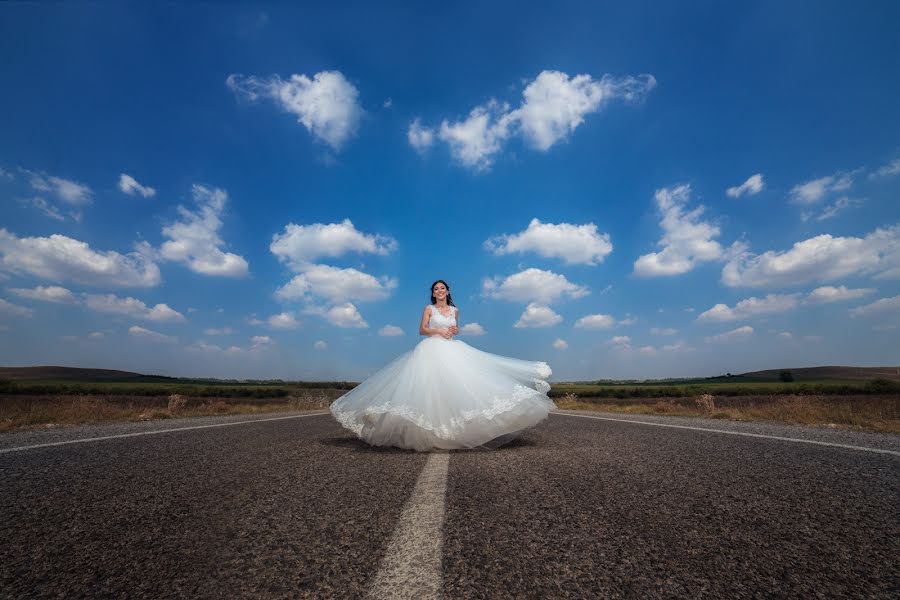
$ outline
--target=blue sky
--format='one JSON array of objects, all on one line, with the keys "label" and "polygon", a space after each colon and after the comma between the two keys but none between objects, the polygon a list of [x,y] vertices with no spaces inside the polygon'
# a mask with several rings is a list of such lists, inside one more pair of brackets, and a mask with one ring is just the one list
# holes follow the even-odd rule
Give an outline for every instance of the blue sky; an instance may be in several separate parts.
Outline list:
[{"label": "blue sky", "polygon": [[418,342],[417,328],[433,279],[449,282],[469,343],[486,351],[551,363],[555,380],[687,376],[825,364],[886,365],[900,363],[900,44],[894,30],[900,11],[896,2],[692,3],[462,3],[449,7],[335,2],[326,6],[99,3],[95,4],[0,4],[0,78],[0,365],[59,364],[189,376],[359,380]]}]

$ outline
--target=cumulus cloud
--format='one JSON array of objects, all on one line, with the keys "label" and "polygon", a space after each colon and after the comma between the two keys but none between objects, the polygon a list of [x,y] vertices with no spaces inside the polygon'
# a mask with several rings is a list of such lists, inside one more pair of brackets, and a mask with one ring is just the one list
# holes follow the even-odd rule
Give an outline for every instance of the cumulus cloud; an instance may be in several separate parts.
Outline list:
[{"label": "cumulus cloud", "polygon": [[799,294],[793,294],[781,295],[777,294],[770,294],[762,298],[751,297],[737,303],[733,309],[724,304],[717,304],[697,317],[697,321],[704,322],[721,322],[745,319],[756,316],[786,312],[797,307],[799,303]]},{"label": "cumulus cloud", "polygon": [[844,191],[850,188],[859,170],[849,172],[842,172],[809,181],[802,184],[795,185],[790,191],[790,197],[792,202],[802,205],[809,205],[817,203],[830,193]]},{"label": "cumulus cloud", "polygon": [[515,328],[538,328],[549,327],[557,324],[562,321],[562,317],[553,311],[549,306],[538,304],[533,302],[529,304],[518,320],[514,325]]},{"label": "cumulus cloud", "polygon": [[159,267],[142,253],[132,253],[125,255],[112,251],[105,252],[92,250],[88,244],[59,234],[43,237],[20,238],[4,229],[0,229],[0,269],[17,273],[24,273],[55,281],[70,281],[82,284],[103,287],[150,287],[158,285],[161,280]]},{"label": "cumulus cloud", "polygon": [[877,291],[873,288],[865,288],[849,289],[845,286],[833,287],[835,286],[823,286],[817,288],[810,292],[805,301],[808,303],[826,303],[850,300],[859,298],[871,294]]},{"label": "cumulus cloud", "polygon": [[20,297],[34,300],[38,300],[56,303],[76,303],[77,299],[71,291],[66,288],[58,286],[37,286],[33,289],[21,288],[9,288],[9,291]]},{"label": "cumulus cloud", "polygon": [[407,135],[409,143],[416,151],[423,152],[429,148],[434,142],[434,131],[426,127],[422,126],[420,119],[416,117],[410,124]]},{"label": "cumulus cloud", "polygon": [[543,304],[549,304],[564,295],[573,298],[579,298],[589,294],[589,289],[585,286],[577,285],[570,282],[562,275],[534,268],[530,268],[504,278],[500,276],[483,280],[482,285],[482,292],[484,296],[495,299],[500,299],[512,301],[535,302]]},{"label": "cumulus cloud", "polygon": [[574,325],[576,328],[596,330],[597,329],[607,329],[613,327],[615,324],[615,320],[612,316],[604,314],[592,314],[579,318]]},{"label": "cumulus cloud", "polygon": [[119,178],[118,184],[119,190],[128,195],[139,195],[148,198],[155,196],[156,192],[154,188],[141,185],[130,175],[122,173]]},{"label": "cumulus cloud", "polygon": [[761,173],[757,173],[748,178],[745,182],[738,186],[728,188],[726,191],[726,195],[733,198],[738,198],[744,195],[752,196],[761,192],[764,187],[764,181]]},{"label": "cumulus cloud", "polygon": [[794,286],[812,282],[823,282],[849,276],[869,275],[878,278],[900,278],[900,225],[885,228],[879,228],[862,238],[852,237],[837,237],[826,233],[794,244],[789,251],[768,251],[758,255],[745,251],[738,253],[727,262],[722,272],[722,282],[731,287],[759,287]]},{"label": "cumulus cloud", "polygon": [[267,321],[270,327],[274,329],[294,329],[300,326],[300,324],[291,313],[283,312],[278,314],[270,316]]},{"label": "cumulus cloud", "polygon": [[[555,144],[568,138],[584,121],[587,115],[598,111],[611,100],[635,101],[642,99],[657,83],[651,75],[620,77],[604,76],[599,80],[585,74],[572,76],[559,71],[545,70],[524,87],[521,104],[513,109],[509,103],[492,100],[472,109],[464,120],[451,122],[444,118],[438,130],[438,138],[448,144],[453,157],[464,165],[481,172],[491,167],[495,156],[502,148],[504,143],[513,136],[520,135],[529,146],[537,150],[546,152]],[[415,147],[422,140],[409,134],[410,143]]]},{"label": "cumulus cloud", "polygon": [[332,307],[318,313],[330,323],[341,328],[368,328],[368,324],[361,316],[354,304],[348,302]]},{"label": "cumulus cloud", "polygon": [[238,97],[252,101],[261,99],[272,100],[282,109],[294,115],[316,140],[326,142],[334,151],[339,151],[346,141],[355,134],[364,112],[358,101],[359,90],[338,71],[322,71],[314,75],[312,79],[303,74],[294,74],[287,80],[283,80],[277,75],[266,78],[233,74],[227,78],[226,84]]},{"label": "cumulus cloud", "polygon": [[34,311],[32,309],[11,303],[4,299],[0,299],[0,315],[4,315],[16,317],[31,317]]},{"label": "cumulus cloud", "polygon": [[178,341],[176,337],[167,335],[138,326],[131,326],[128,331],[130,335],[136,338],[159,343],[174,343]]},{"label": "cumulus cloud", "polygon": [[478,322],[474,322],[465,324],[464,326],[460,328],[460,335],[465,336],[472,337],[476,337],[486,335],[486,331]]},{"label": "cumulus cloud", "polygon": [[377,278],[352,268],[343,269],[326,265],[307,265],[302,273],[296,276],[274,293],[277,299],[284,301],[308,299],[312,296],[320,297],[334,303],[352,300],[358,302],[381,300],[388,297],[397,284],[396,280],[388,277]]},{"label": "cumulus cloud", "polygon": [[321,340],[317,340],[313,345],[313,347],[317,350],[323,350],[327,349],[327,344],[325,341]]},{"label": "cumulus cloud", "polygon": [[193,197],[198,207],[196,211],[192,211],[182,206],[177,207],[181,220],[164,227],[161,233],[170,239],[162,244],[159,254],[163,259],[182,263],[195,272],[206,275],[236,277],[242,277],[248,275],[248,263],[244,258],[234,253],[225,252],[220,248],[225,245],[218,233],[222,226],[221,218],[228,197],[226,192],[218,188],[211,189],[204,186],[195,184],[192,188]]},{"label": "cumulus cloud", "polygon": [[690,185],[683,184],[675,187],[658,189],[655,193],[655,200],[662,218],[660,224],[664,233],[658,244],[663,247],[661,251],[640,256],[634,263],[634,271],[636,275],[645,277],[683,274],[691,270],[701,262],[721,260],[726,253],[719,243],[713,239],[720,235],[720,228],[699,219],[705,208],[701,205],[686,213],[685,207],[690,198],[691,192]]},{"label": "cumulus cloud", "polygon": [[550,258],[559,258],[568,264],[577,264],[598,265],[614,250],[608,233],[599,234],[596,224],[591,223],[580,225],[565,223],[555,224],[543,223],[534,217],[525,230],[519,233],[493,237],[485,242],[485,248],[496,255],[502,255],[515,253],[534,252],[543,257]]},{"label": "cumulus cloud", "polygon": [[368,253],[379,255],[386,255],[395,250],[398,245],[393,238],[376,234],[365,234],[357,230],[349,218],[340,223],[300,225],[289,223],[283,233],[274,235],[269,250],[283,263],[296,272],[303,271],[315,260],[324,257],[332,258],[341,256],[349,252]]},{"label": "cumulus cloud", "polygon": [[892,314],[900,312],[900,295],[888,298],[883,298],[869,304],[855,308],[849,310],[849,314],[853,317],[860,317],[879,316],[888,314]]},{"label": "cumulus cloud", "polygon": [[610,341],[613,345],[626,346],[630,345],[632,339],[628,336],[613,336]]},{"label": "cumulus cloud", "polygon": [[86,185],[75,181],[53,176],[49,176],[43,173],[39,173],[23,170],[29,177],[31,187],[37,191],[44,192],[51,194],[60,200],[71,206],[82,206],[91,204],[93,201],[93,191]]},{"label": "cumulus cloud", "polygon": [[405,335],[403,329],[397,326],[391,325],[386,325],[378,331],[378,336],[388,337],[392,337],[401,336]]},{"label": "cumulus cloud", "polygon": [[113,294],[84,294],[84,303],[86,307],[97,312],[127,316],[144,320],[159,322],[184,322],[186,317],[166,304],[157,304],[151,308],[141,301],[132,297],[120,298]]},{"label": "cumulus cloud", "polygon": [[553,342],[552,346],[556,349],[562,351],[562,350],[566,350],[568,348],[568,344],[565,340],[558,338]]},{"label": "cumulus cloud", "polygon": [[739,341],[747,338],[755,332],[751,326],[743,326],[723,333],[705,337],[705,341],[708,343],[716,343],[734,341]]}]

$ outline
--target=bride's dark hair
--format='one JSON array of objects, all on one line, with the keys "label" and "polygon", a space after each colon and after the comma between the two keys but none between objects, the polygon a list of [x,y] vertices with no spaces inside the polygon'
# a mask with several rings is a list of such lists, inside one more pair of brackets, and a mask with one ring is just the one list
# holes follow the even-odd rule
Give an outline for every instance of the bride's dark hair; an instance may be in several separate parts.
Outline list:
[{"label": "bride's dark hair", "polygon": [[447,304],[450,306],[457,306],[452,302],[452,297],[450,293],[450,286],[443,280],[439,279],[431,285],[431,304],[436,304],[436,299],[433,293],[433,289],[438,283],[442,283],[446,287],[448,292],[447,297]]}]

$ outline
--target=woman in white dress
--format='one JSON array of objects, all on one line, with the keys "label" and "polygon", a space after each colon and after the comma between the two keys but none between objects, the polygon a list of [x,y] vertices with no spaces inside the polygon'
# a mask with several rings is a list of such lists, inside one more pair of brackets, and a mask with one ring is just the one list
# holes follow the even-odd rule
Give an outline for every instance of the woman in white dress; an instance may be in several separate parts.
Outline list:
[{"label": "woman in white dress", "polygon": [[335,418],[369,444],[379,446],[394,446],[422,451],[493,447],[511,440],[522,431],[542,421],[555,406],[545,393],[551,388],[546,381],[552,372],[545,362],[532,362],[486,353],[453,338],[459,333],[459,311],[453,303],[449,287],[443,280],[437,280],[431,288],[431,303],[424,309],[419,332],[425,339],[333,403],[330,408]]}]

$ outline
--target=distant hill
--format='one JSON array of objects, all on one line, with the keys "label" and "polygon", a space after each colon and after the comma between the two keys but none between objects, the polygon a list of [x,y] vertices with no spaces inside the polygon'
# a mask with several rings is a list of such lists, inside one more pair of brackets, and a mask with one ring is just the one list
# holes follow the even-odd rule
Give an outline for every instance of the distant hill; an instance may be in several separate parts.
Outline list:
[{"label": "distant hill", "polygon": [[764,370],[740,374],[740,377],[744,377],[771,380],[778,380],[781,371],[790,371],[795,381],[829,379],[859,379],[863,380],[876,379],[884,379],[900,381],[900,367],[861,367],[839,366],[823,366],[819,367],[791,368]]},{"label": "distant hill", "polygon": [[68,380],[124,380],[145,377],[143,374],[116,370],[65,367],[59,366],[34,366],[32,367],[0,367],[0,379],[19,380],[57,379]]}]

